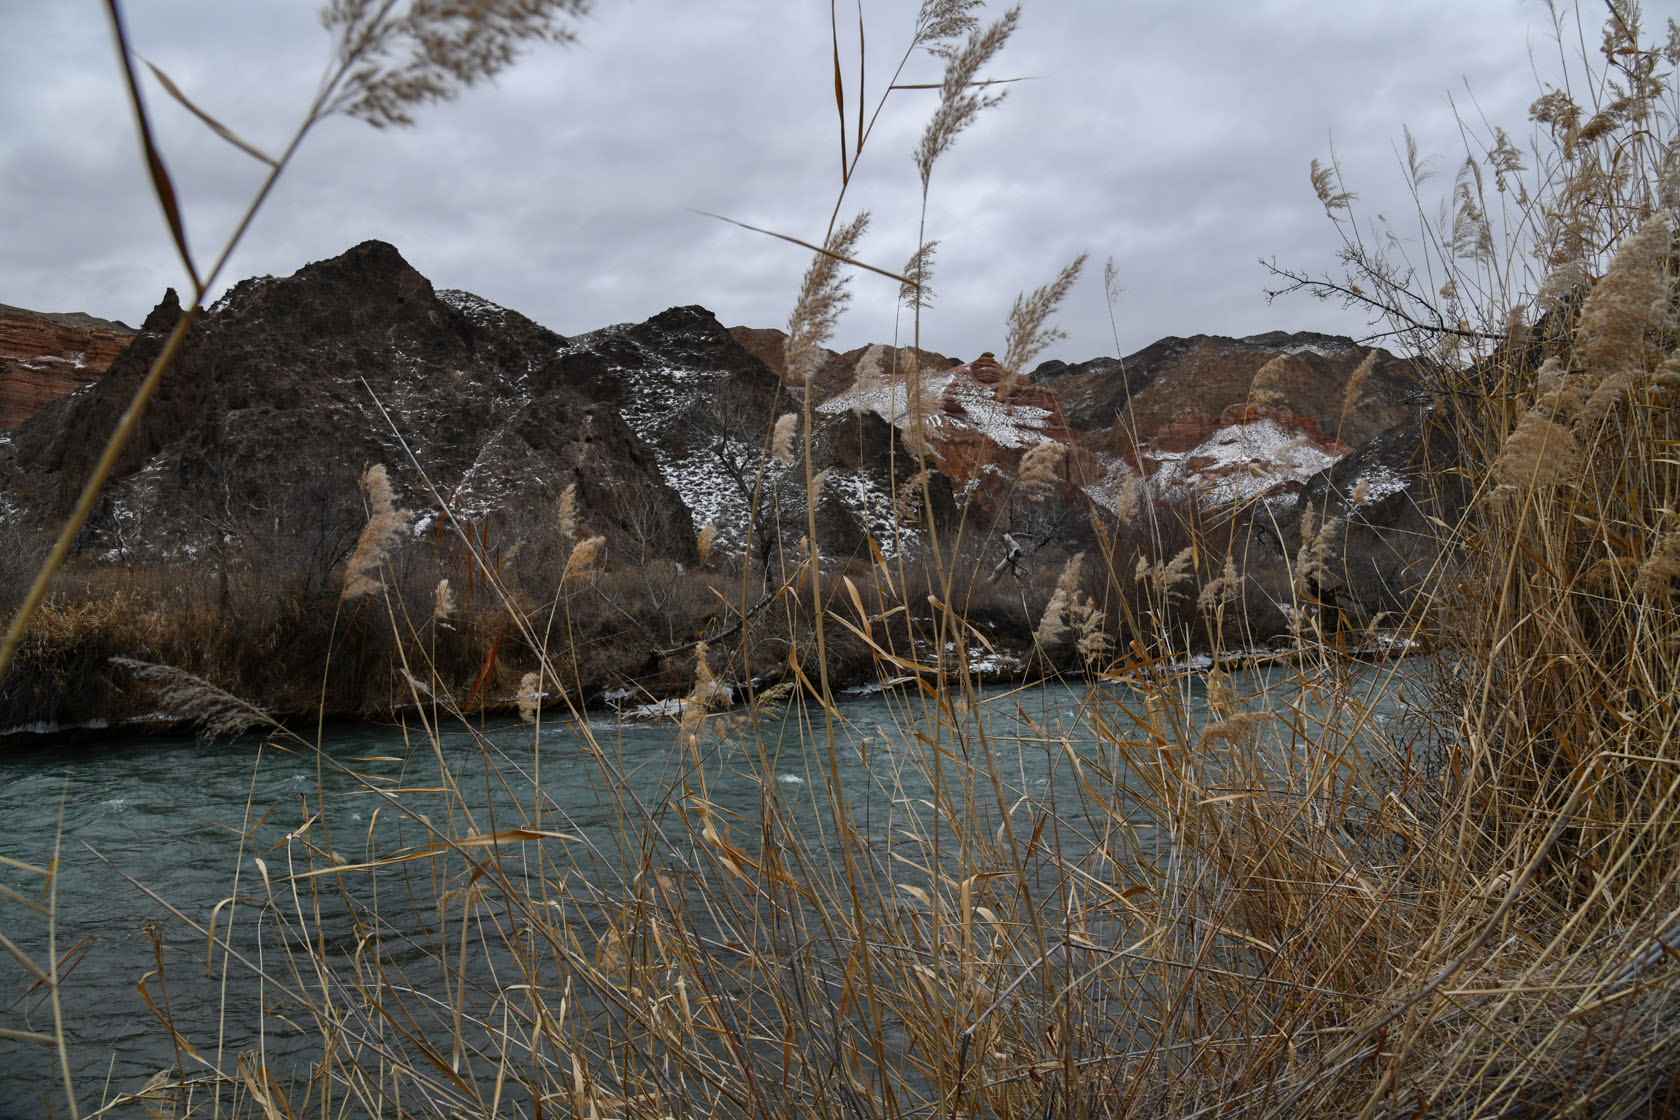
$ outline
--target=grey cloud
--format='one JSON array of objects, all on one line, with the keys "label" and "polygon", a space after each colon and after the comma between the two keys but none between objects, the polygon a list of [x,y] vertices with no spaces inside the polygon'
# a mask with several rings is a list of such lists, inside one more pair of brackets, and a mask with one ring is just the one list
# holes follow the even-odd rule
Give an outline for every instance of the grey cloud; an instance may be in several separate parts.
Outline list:
[{"label": "grey cloud", "polygon": [[[1102,259],[1113,254],[1128,292],[1118,312],[1123,350],[1168,333],[1244,333],[1277,328],[1364,331],[1364,319],[1304,299],[1266,306],[1261,256],[1316,270],[1333,265],[1338,238],[1307,186],[1307,161],[1335,149],[1365,212],[1408,213],[1394,149],[1407,122],[1429,150],[1461,150],[1446,98],[1467,76],[1491,119],[1520,125],[1533,91],[1528,45],[1543,32],[1544,7],[1511,0],[1239,4],[1201,0],[1167,6],[1043,0],[1026,6],[1021,29],[996,71],[1025,77],[935,170],[927,233],[943,242],[923,344],[964,357],[1000,346],[1009,302],[1088,249],[1093,267],[1060,320],[1071,337],[1057,352],[1075,360],[1115,349],[1100,282]],[[313,134],[224,277],[287,272],[369,237],[387,238],[440,286],[466,287],[568,333],[646,316],[674,303],[705,303],[727,322],[782,326],[809,254],[692,213],[706,209],[806,238],[821,237],[838,182],[826,5],[762,0],[601,2],[576,48],[537,51],[491,86],[421,112],[418,129],[375,132],[353,121],[330,120]],[[18,7],[0,18],[0,97],[21,110],[0,141],[0,207],[33,217],[0,233],[0,252],[9,263],[0,302],[137,319],[180,274],[144,185],[98,3],[77,1]],[[321,29],[296,3],[159,0],[128,6],[135,44],[253,142],[278,149],[314,87],[329,48]],[[914,246],[921,199],[909,157],[933,95],[893,94],[844,209],[874,212],[865,259],[898,268]],[[149,84],[148,97],[201,249],[232,226],[261,169],[204,131]],[[862,275],[835,345],[847,347],[890,335],[895,318],[894,285]],[[869,3],[872,90],[883,89],[911,11],[904,4]],[[906,76],[927,81],[938,67],[916,58]]]}]

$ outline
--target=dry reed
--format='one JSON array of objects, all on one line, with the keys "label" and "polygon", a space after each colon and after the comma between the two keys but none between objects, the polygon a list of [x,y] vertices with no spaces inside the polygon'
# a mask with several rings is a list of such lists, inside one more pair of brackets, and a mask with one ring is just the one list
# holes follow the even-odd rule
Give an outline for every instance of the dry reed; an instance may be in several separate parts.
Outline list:
[{"label": "dry reed", "polygon": [[[404,829],[368,835],[359,856],[316,843],[309,818],[264,853],[226,925],[198,929],[214,964],[262,969],[265,995],[319,1053],[288,1082],[261,1051],[144,1087],[145,1099],[248,1115],[907,1116],[1656,1115],[1673,1108],[1680,1055],[1677,721],[1680,620],[1667,594],[1680,563],[1675,414],[1660,377],[1673,370],[1675,270],[1653,179],[1673,164],[1665,53],[1640,42],[1633,6],[1616,2],[1595,102],[1549,93],[1535,111],[1557,145],[1526,187],[1541,275],[1522,347],[1507,344],[1514,292],[1475,284],[1495,230],[1467,175],[1434,244],[1456,276],[1445,302],[1484,298],[1485,338],[1365,277],[1403,325],[1449,342],[1435,403],[1478,490],[1462,519],[1448,526],[1427,613],[1441,651],[1429,673],[1394,663],[1360,668],[1308,626],[1288,665],[1192,675],[1173,618],[1193,607],[1223,625],[1246,576],[1199,526],[1182,545],[1157,506],[1140,510],[1136,560],[1102,532],[1103,605],[1080,592],[1083,553],[1067,560],[1035,631],[1040,647],[1076,642],[1094,672],[1075,704],[1077,730],[1051,723],[1026,693],[988,698],[966,660],[989,640],[957,608],[949,570],[875,561],[869,583],[827,578],[810,543],[797,574],[768,596],[788,626],[771,640],[778,682],[738,713],[728,703],[759,638],[742,602],[740,644],[700,642],[660,777],[632,776],[586,720],[567,730],[536,724],[515,747],[444,705],[470,746],[454,756],[438,723],[422,723],[409,765],[425,769],[440,806],[345,764],[344,778]],[[925,194],[934,160],[995,96],[974,91],[1018,17],[980,28],[970,3],[925,2],[913,46],[932,47],[947,66],[939,104],[915,158]],[[788,333],[789,380],[804,385],[845,298],[840,263],[854,252],[862,221],[832,231],[808,272]],[[826,680],[827,644],[842,621],[888,683],[893,724],[852,741]],[[1334,580],[1347,520],[1304,516],[1290,590],[1297,613]],[[535,722],[544,682],[577,682],[512,596],[502,596],[539,666],[520,679],[519,712]],[[597,815],[578,826],[539,774],[560,743],[593,785]],[[1312,186],[1344,230],[1357,197],[1315,161]],[[1054,284],[1019,315],[1020,355],[1042,340]],[[265,931],[263,961],[243,960],[227,928],[237,920]],[[1501,132],[1485,158],[1512,185],[1525,173]],[[600,537],[575,546],[561,584],[599,561]],[[416,680],[437,674],[425,642],[406,640]],[[553,604],[557,631],[581,625],[574,594]],[[806,441],[806,516],[813,541],[818,491]],[[398,512],[369,486],[370,526]],[[718,787],[743,777],[752,795],[731,805]],[[1108,611],[1126,625],[1127,644],[1111,653]],[[1027,756],[1046,759],[1042,787],[1028,779]],[[475,757],[486,793],[458,779]],[[1226,648],[1264,637],[1220,630]],[[899,492],[901,524],[921,499]]]}]

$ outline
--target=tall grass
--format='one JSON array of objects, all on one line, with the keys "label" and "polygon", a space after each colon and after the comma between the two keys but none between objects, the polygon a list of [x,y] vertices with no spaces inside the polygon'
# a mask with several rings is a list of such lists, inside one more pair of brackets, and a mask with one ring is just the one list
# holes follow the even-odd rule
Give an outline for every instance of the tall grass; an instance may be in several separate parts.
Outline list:
[{"label": "tall grass", "polygon": [[[1646,45],[1633,6],[1616,0],[1602,50],[1541,101],[1536,167],[1528,170],[1502,131],[1471,153],[1446,222],[1402,262],[1344,232],[1354,280],[1323,284],[1374,301],[1429,347],[1434,422],[1447,425],[1474,499],[1442,532],[1440,566],[1410,625],[1435,643],[1431,668],[1353,663],[1311,600],[1335,576],[1334,523],[1309,519],[1290,571],[1297,648],[1281,668],[1185,670],[1186,649],[1255,646],[1239,601],[1244,574],[1206,525],[1176,525],[1155,505],[1095,529],[1096,547],[1041,577],[1026,625],[1086,667],[1073,723],[1052,723],[1030,694],[987,694],[968,665],[988,640],[961,605],[985,578],[966,523],[844,574],[823,567],[811,497],[806,545],[771,600],[780,642],[746,624],[729,644],[673,652],[691,685],[672,715],[669,767],[651,782],[581,719],[578,666],[547,652],[583,622],[565,593],[536,609],[505,590],[468,534],[462,545],[538,661],[519,684],[524,736],[485,734],[451,696],[435,647],[445,593],[408,594],[385,573],[378,508],[346,590],[382,606],[413,702],[401,785],[344,763],[340,777],[379,803],[380,824],[349,832],[322,790],[272,849],[237,840],[240,876],[212,915],[176,913],[207,946],[195,969],[254,977],[262,1006],[235,1009],[309,1041],[307,1065],[172,1034],[178,1065],[109,1105],[167,1116],[581,1116],[1656,1115],[1669,1110],[1680,1065],[1680,804],[1677,466],[1675,48]],[[916,165],[925,197],[937,159],[992,101],[980,72],[1003,48],[1017,15],[983,25],[971,0],[927,0],[906,58],[925,48],[946,71]],[[838,309],[861,222],[838,218],[874,118],[839,69],[843,177],[833,215],[790,322],[788,369],[807,369]],[[859,742],[829,684],[830,648],[844,640],[872,660],[889,691],[895,727]],[[599,813],[576,820],[554,801],[542,771],[557,755],[587,766]],[[1020,301],[1012,352],[1046,325],[1061,279]],[[932,257],[925,233],[904,276],[918,318]],[[1322,167],[1313,182],[1335,217],[1355,198]],[[275,729],[271,742],[341,766],[312,739]],[[741,667],[785,666],[772,688]],[[1485,174],[1508,186],[1494,203],[1478,194]],[[758,602],[743,573],[737,610]],[[819,469],[804,440],[807,494]]]}]

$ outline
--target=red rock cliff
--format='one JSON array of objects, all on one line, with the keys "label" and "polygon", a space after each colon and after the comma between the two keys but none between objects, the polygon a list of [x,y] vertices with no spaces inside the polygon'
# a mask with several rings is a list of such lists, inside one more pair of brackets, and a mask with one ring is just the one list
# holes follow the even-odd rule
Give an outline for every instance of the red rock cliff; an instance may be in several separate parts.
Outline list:
[{"label": "red rock cliff", "polygon": [[0,430],[12,430],[50,402],[93,381],[107,369],[136,333],[125,325],[80,314],[46,314],[0,305]]}]

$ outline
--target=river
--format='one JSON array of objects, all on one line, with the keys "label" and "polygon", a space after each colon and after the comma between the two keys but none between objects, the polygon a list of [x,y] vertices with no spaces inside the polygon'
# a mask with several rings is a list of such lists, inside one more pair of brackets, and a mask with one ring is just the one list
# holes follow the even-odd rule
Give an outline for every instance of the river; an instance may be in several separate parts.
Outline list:
[{"label": "river", "polygon": [[[862,831],[885,839],[929,790],[924,747],[941,736],[907,732],[939,724],[910,694],[891,692],[845,699],[831,757],[818,710],[752,721],[738,709],[711,717],[728,735],[708,730],[687,747],[672,719],[638,721],[593,713],[585,725],[551,720],[534,755],[532,727],[506,720],[429,737],[417,726],[329,725],[321,754],[262,735],[208,744],[187,738],[147,737],[37,747],[0,754],[0,857],[41,869],[58,857],[51,944],[62,962],[61,1003],[72,1082],[83,1114],[182,1060],[138,985],[163,962],[163,979],[147,978],[144,993],[167,1011],[205,1058],[231,1071],[237,1053],[261,1045],[283,1055],[286,1032],[254,980],[205,969],[205,939],[169,908],[202,925],[231,916],[223,900],[260,894],[260,876],[299,872],[308,845],[353,864],[414,843],[413,814],[454,815],[478,805],[479,819],[448,825],[454,836],[537,822],[571,847],[573,866],[614,874],[628,817],[657,834],[703,799],[710,812],[749,829],[763,802],[765,774],[821,851],[830,811],[823,792],[836,776]],[[1053,799],[1069,772],[1065,758],[1102,755],[1117,712],[1144,718],[1125,688],[1050,685],[992,692],[980,718],[954,713],[989,732],[1008,799]],[[53,1048],[38,1043],[0,1036],[0,1120],[69,1115]],[[46,903],[42,877],[24,867],[0,863],[0,931],[42,967],[51,959],[47,920],[16,897]],[[0,956],[0,1028],[52,1034],[52,1001],[10,955]],[[246,921],[234,938],[241,951],[261,955],[276,934]],[[1180,686],[1189,718],[1201,719],[1202,682],[1188,674]],[[1135,826],[1145,848],[1154,823],[1132,806],[1107,804]],[[1286,683],[1292,671],[1276,667],[1252,678],[1251,685]],[[409,809],[408,834],[390,803],[395,796]],[[433,915],[437,899],[424,899],[407,912]],[[1096,699],[1108,728],[1098,733],[1090,717]],[[615,797],[603,773],[624,775]]]}]

